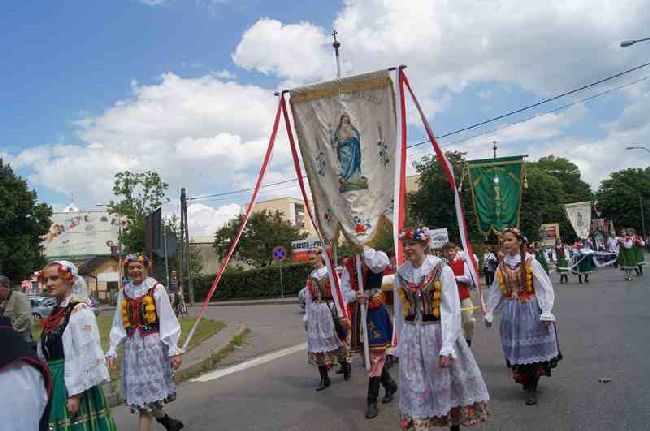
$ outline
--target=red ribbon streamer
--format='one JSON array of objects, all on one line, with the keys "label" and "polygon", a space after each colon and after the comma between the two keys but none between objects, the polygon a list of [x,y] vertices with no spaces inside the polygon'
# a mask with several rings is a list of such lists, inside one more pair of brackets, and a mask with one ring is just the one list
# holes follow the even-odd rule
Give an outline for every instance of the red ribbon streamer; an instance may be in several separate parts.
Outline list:
[{"label": "red ribbon streamer", "polygon": [[[284,96],[282,94],[280,104],[290,145],[294,166],[296,174],[306,210],[317,234],[322,244],[324,245],[323,237],[319,222],[312,212],[307,195],[296,144],[287,110],[286,103]],[[349,315],[338,278],[334,272],[335,266],[331,257],[328,253],[324,253],[329,263],[328,268],[330,283],[334,286],[334,290],[339,308],[342,312],[344,317],[349,318]]]},{"label": "red ribbon streamer", "polygon": [[204,300],[196,322],[186,341],[185,345],[186,347],[199,321],[203,316],[210,300],[217,288],[221,278],[240,240],[242,234],[248,222],[254,207],[260,187],[270,161],[279,126],[282,102],[283,98],[279,101],[272,129],[263,163],[259,172],[253,193],[243,219],[239,227],[236,235],[231,242],[229,249],[222,262],[215,277],[210,289],[207,294]]},{"label": "red ribbon streamer", "polygon": [[483,298],[480,280],[477,274],[477,270],[478,266],[468,237],[468,231],[462,203],[457,189],[452,166],[444,154],[435,136],[417,99],[403,70],[400,70],[400,81],[402,81],[408,90],[419,114],[429,139],[434,149],[437,159],[446,175],[455,198],[455,205],[461,240],[464,249],[470,262],[470,273],[477,287],[482,312],[485,313],[485,306]]}]

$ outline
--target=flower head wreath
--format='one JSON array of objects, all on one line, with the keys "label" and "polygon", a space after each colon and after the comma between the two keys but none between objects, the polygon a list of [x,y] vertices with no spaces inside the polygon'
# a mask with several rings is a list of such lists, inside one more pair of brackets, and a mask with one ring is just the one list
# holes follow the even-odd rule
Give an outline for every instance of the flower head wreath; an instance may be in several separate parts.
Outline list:
[{"label": "flower head wreath", "polygon": [[399,235],[399,240],[404,241],[412,241],[419,242],[427,244],[430,242],[431,237],[429,229],[425,227],[420,227],[416,228],[405,228]]}]

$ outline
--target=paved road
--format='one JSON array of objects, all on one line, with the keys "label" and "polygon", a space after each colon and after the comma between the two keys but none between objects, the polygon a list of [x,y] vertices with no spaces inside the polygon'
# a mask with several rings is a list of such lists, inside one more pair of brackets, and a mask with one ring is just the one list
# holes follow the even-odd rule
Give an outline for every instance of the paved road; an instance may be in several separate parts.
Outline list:
[{"label": "paved road", "polygon": [[[650,339],[647,330],[650,325],[650,273],[626,284],[620,271],[611,269],[595,272],[590,285],[560,285],[556,283],[558,328],[561,348],[565,358],[556,369],[552,378],[543,378],[540,384],[539,405],[531,407],[524,406],[522,389],[512,382],[503,360],[496,327],[487,331],[482,325],[477,327],[473,349],[491,394],[492,419],[488,424],[474,427],[476,431],[493,430],[642,430],[650,428]],[[210,381],[184,383],[179,388],[179,399],[169,407],[170,413],[183,419],[190,430],[397,430],[397,400],[387,407],[381,406],[380,415],[371,422],[363,418],[367,380],[357,358],[351,382],[344,382],[338,376],[333,378],[333,387],[318,394],[313,389],[318,379],[317,371],[306,364],[306,351],[301,350],[278,359]],[[295,304],[248,307],[212,307],[210,317],[244,321],[252,330],[251,343],[234,354],[224,366],[258,355],[304,342],[300,315]],[[119,430],[135,430],[135,418],[122,406],[113,410]],[[599,383],[599,377],[611,377],[611,383]]]}]

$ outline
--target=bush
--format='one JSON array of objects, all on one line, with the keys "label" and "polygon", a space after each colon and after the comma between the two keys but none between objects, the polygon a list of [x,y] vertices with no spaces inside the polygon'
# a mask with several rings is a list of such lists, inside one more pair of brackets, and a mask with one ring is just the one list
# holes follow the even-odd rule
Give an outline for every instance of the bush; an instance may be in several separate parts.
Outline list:
[{"label": "bush", "polygon": [[[275,298],[282,296],[282,287],[280,281],[280,267],[282,267],[282,276],[284,288],[284,296],[295,296],[303,288],[312,269],[308,263],[288,263],[281,265],[273,265],[258,269],[243,271],[232,271],[228,270],[224,273],[211,301],[221,300]],[[205,275],[193,279],[195,300],[202,301],[207,293],[214,279],[214,275]]]}]

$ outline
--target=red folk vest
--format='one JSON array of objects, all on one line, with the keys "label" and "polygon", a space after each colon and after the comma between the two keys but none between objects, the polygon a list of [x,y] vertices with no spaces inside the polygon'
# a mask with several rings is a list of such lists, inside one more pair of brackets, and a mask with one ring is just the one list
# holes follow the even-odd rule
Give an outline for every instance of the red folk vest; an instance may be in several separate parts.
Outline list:
[{"label": "red folk vest", "polygon": [[[465,274],[464,270],[465,264],[465,260],[457,258],[453,261],[449,263],[449,265],[453,272],[455,276],[461,276]],[[471,296],[468,284],[457,282],[457,285],[460,298],[461,301],[471,297]]]}]

